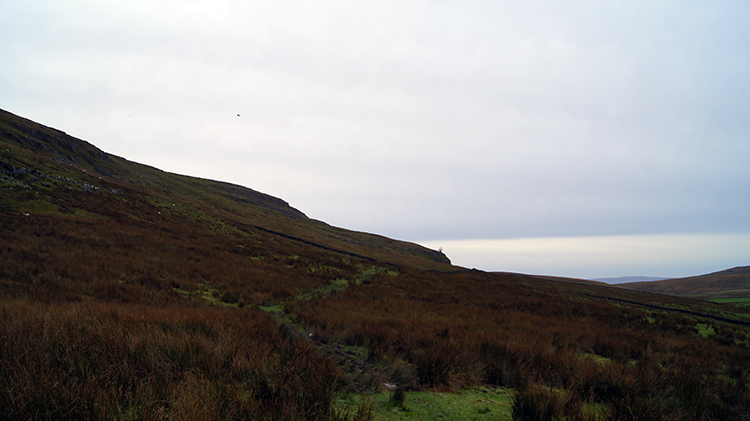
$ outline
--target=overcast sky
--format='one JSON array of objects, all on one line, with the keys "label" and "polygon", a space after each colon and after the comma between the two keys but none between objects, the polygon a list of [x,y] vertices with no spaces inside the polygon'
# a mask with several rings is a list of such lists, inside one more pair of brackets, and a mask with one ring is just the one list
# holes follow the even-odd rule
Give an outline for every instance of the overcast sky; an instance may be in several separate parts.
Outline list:
[{"label": "overcast sky", "polygon": [[[338,226],[443,247],[456,264],[488,270],[509,270],[586,277],[638,275],[683,276],[750,264],[750,138],[750,4],[744,1],[376,1],[294,1],[27,0],[4,2],[0,26],[0,108],[62,130],[114,154],[172,172],[232,182],[280,197],[311,217]],[[713,247],[734,251],[721,260],[680,252],[688,237],[697,251]],[[670,258],[624,259],[625,247],[660,250]],[[606,253],[595,244],[621,238]]]}]

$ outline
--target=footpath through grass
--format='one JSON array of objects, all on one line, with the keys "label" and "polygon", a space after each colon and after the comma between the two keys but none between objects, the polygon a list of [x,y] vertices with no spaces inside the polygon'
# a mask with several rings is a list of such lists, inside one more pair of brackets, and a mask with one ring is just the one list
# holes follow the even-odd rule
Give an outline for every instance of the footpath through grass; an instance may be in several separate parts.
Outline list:
[{"label": "footpath through grass", "polygon": [[513,391],[505,388],[493,389],[479,387],[453,393],[417,392],[406,392],[403,406],[399,407],[391,403],[392,392],[381,393],[360,397],[356,395],[349,395],[333,399],[333,408],[335,413],[342,413],[355,414],[362,398],[372,402],[373,421],[386,420],[477,420],[512,420],[511,411]]}]

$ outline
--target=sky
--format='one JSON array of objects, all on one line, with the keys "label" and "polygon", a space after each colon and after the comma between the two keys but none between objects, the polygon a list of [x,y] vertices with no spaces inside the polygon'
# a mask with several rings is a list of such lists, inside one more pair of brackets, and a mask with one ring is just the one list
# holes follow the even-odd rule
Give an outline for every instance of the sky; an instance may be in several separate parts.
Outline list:
[{"label": "sky", "polygon": [[482,269],[590,278],[643,275],[669,277],[696,275],[750,264],[750,51],[750,4],[743,1],[439,1],[138,0],[4,1],[0,26],[0,108],[87,140],[106,152],[175,173],[232,182],[282,198],[311,217],[338,226],[442,248],[455,264]]}]

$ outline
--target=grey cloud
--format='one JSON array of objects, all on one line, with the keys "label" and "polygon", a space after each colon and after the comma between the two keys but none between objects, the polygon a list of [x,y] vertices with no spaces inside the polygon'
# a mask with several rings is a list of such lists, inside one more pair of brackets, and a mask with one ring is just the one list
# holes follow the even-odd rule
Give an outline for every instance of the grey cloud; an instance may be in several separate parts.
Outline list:
[{"label": "grey cloud", "polygon": [[750,230],[747,213],[749,90],[747,32],[748,7],[740,2],[626,2],[379,2],[375,3],[198,1],[190,2],[29,2],[14,5],[0,22],[0,58],[6,65],[0,72],[4,108],[91,141],[107,151],[172,171],[232,181],[281,197],[313,217],[335,224],[407,239],[490,238]]}]

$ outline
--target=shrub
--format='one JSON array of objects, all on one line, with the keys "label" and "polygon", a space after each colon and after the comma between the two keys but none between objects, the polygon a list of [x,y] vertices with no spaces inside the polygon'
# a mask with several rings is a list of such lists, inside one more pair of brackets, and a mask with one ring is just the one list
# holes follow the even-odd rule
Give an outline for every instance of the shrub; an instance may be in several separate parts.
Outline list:
[{"label": "shrub", "polygon": [[565,407],[571,403],[569,395],[537,385],[531,385],[517,391],[512,406],[512,415],[514,420],[521,421],[549,421],[560,419],[571,410]]},{"label": "shrub", "polygon": [[458,357],[458,351],[453,345],[437,344],[427,349],[421,349],[414,355],[414,364],[418,380],[421,385],[430,388],[450,388],[458,369],[457,363]]}]

